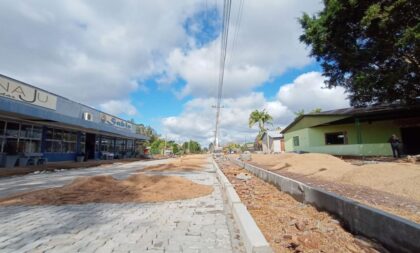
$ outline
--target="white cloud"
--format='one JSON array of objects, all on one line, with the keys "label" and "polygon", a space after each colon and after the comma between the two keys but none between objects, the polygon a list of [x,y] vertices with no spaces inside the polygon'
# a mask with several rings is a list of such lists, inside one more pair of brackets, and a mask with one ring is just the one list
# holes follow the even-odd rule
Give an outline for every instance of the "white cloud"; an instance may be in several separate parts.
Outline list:
[{"label": "white cloud", "polygon": [[17,0],[12,3],[8,1],[0,1],[0,68],[2,73],[70,98],[93,106],[97,106],[108,101],[126,99],[130,93],[139,88],[137,82],[162,71],[164,61],[169,53],[175,48],[183,46],[189,38],[183,27],[184,20],[203,8],[204,4],[193,0],[175,1],[158,0],[154,1],[98,1],[65,0],[61,1],[29,1]]},{"label": "white cloud", "polygon": [[[292,83],[281,86],[274,100],[267,100],[262,93],[253,92],[246,95],[234,98],[228,98],[223,100],[224,107],[221,111],[221,134],[220,138],[222,143],[233,141],[237,142],[252,141],[255,137],[258,131],[256,126],[251,129],[248,126],[248,122],[249,114],[256,109],[260,110],[266,109],[273,118],[273,125],[267,127],[273,129],[279,126],[283,128],[292,122],[295,116],[294,112],[304,108],[307,112],[315,108],[320,108],[326,110],[350,106],[341,88],[328,90],[323,88],[324,84],[324,78],[319,72],[310,72],[301,75],[295,79]],[[195,98],[186,103],[184,107],[184,111],[178,116],[169,117],[162,120],[165,135],[176,140],[183,141],[190,138],[198,140],[204,145],[213,142],[215,125],[215,110],[211,106],[216,104],[216,98]]]},{"label": "white cloud", "polygon": [[343,87],[339,87],[332,89],[325,88],[324,82],[325,78],[318,72],[310,72],[301,75],[294,80],[293,83],[283,85],[277,93],[277,98],[292,111],[295,112],[303,109],[308,112],[316,108],[321,108],[324,110],[336,109],[338,108],[349,107],[349,103]]},{"label": "white cloud", "polygon": [[133,106],[129,100],[111,100],[104,103],[100,104],[100,109],[110,114],[115,115],[124,114],[132,116],[136,115],[138,113],[136,108],[134,105]]},{"label": "white cloud", "polygon": [[[289,119],[293,116],[289,110],[278,101],[267,101],[262,93],[252,93],[247,95],[236,98],[231,98],[223,100],[223,107],[221,114],[221,122],[220,129],[221,138],[224,143],[231,141],[252,141],[255,137],[256,127],[249,128],[248,123],[249,114],[256,109],[260,110],[265,109],[274,117],[274,124],[270,127],[282,126],[287,123]],[[211,107],[217,102],[214,98],[195,98],[185,104],[184,110],[182,114],[178,116],[170,117],[163,119],[162,123],[164,127],[164,134],[168,134],[169,137],[181,141],[191,138],[199,140],[202,144],[206,145],[214,140],[215,117],[215,109]]]},{"label": "white cloud", "polygon": [[[288,69],[307,65],[311,61],[308,56],[308,50],[299,42],[298,38],[302,32],[297,19],[305,12],[313,13],[321,9],[322,2],[313,0],[299,1],[260,0],[258,1],[245,1],[243,16],[235,46],[233,46],[233,37],[235,33],[235,19],[237,13],[233,12],[230,33],[227,65],[225,71],[225,79],[223,93],[224,97],[235,97],[247,94],[270,79],[283,73]],[[179,96],[191,95],[203,97],[215,96],[218,77],[218,72],[220,48],[220,38],[202,47],[189,50],[173,49],[167,60],[166,81],[177,80],[174,78],[179,77],[185,80],[188,84],[180,91]]]}]

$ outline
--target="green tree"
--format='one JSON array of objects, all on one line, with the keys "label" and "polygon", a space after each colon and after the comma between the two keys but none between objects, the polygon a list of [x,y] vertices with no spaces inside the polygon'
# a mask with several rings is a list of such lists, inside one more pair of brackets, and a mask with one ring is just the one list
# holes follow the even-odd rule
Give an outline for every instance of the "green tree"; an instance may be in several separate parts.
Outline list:
[{"label": "green tree", "polygon": [[272,124],[272,116],[267,113],[265,109],[261,111],[255,110],[250,114],[249,119],[249,127],[251,128],[256,124],[258,123],[259,131],[258,136],[257,134],[256,140],[258,148],[259,150],[262,146],[262,138],[263,134],[267,129],[265,128],[265,124]]},{"label": "green tree", "polygon": [[265,109],[261,110],[263,111],[254,110],[253,113],[252,111],[249,117],[249,128],[251,128],[256,124],[258,123],[258,125],[260,133],[264,133],[262,132],[266,131],[265,124],[272,124],[272,116],[267,113]]},{"label": "green tree", "polygon": [[174,154],[179,154],[180,152],[179,145],[177,143],[173,143],[172,145],[172,149]]},{"label": "green tree", "polygon": [[[305,114],[305,110],[303,109],[300,110],[295,112],[294,111],[295,116],[295,120],[296,119],[301,116]],[[320,108],[316,108],[312,110],[308,113],[311,114],[316,114],[322,112],[322,109]]]},{"label": "green tree", "polygon": [[201,147],[199,143],[193,140],[189,140],[191,141],[185,142],[183,143],[182,148],[184,151],[184,153],[201,153]]},{"label": "green tree", "polygon": [[321,62],[324,74],[327,78],[326,84],[328,88],[339,86],[344,87],[349,96],[352,105],[357,106],[375,103],[382,103],[398,101],[409,104],[415,102],[416,98],[420,96],[420,83],[419,79],[420,65],[420,5],[418,0],[324,0],[324,9],[315,16],[303,15],[299,20],[305,32],[299,39],[311,47],[311,55]]}]

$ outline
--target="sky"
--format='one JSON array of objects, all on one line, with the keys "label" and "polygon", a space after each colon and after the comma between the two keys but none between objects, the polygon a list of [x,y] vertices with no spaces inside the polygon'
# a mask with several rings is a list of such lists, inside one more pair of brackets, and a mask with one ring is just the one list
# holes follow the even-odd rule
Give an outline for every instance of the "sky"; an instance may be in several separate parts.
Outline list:
[{"label": "sky", "polygon": [[[216,93],[219,65],[222,0],[185,0],[181,1],[161,0],[125,0],[115,1],[93,0],[38,0],[28,1],[18,0],[10,1],[0,1],[0,73],[118,116],[151,126],[157,130],[161,135],[179,142],[194,138],[206,147],[214,139]],[[314,14],[322,9],[322,1],[310,0],[244,0],[243,11],[238,12],[240,0],[232,0],[232,6],[222,103],[220,143],[253,141],[258,131],[257,127],[249,128],[248,121],[250,111],[266,109],[274,119],[270,129],[283,128],[293,121],[295,112],[301,110],[309,111],[315,108],[325,110],[348,107],[349,102],[343,88],[325,89],[321,66],[309,56],[310,48],[298,41],[302,31],[297,19],[304,13]]]}]

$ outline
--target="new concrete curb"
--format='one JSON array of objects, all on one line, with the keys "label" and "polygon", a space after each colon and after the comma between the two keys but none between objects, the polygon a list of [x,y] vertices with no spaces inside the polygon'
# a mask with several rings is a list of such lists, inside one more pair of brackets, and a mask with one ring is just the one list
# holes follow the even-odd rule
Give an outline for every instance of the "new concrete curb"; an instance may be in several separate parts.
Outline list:
[{"label": "new concrete curb", "polygon": [[216,162],[215,162],[213,158],[213,165],[216,170],[217,177],[220,182],[225,195],[227,198],[228,204],[232,211],[235,222],[238,224],[241,236],[243,239],[245,249],[247,253],[271,253],[273,252],[267,241],[255,222],[253,218],[245,207],[246,206],[242,204],[240,199],[234,188],[220,169]]},{"label": "new concrete curb", "polygon": [[420,252],[420,225],[392,214],[362,204],[347,198],[302,183],[297,181],[235,159],[229,158],[233,162],[243,168],[244,168],[263,180],[274,185],[282,191],[290,194],[298,201],[310,204],[319,210],[326,211],[338,217],[349,231],[354,234],[359,234],[376,240],[393,252]]}]

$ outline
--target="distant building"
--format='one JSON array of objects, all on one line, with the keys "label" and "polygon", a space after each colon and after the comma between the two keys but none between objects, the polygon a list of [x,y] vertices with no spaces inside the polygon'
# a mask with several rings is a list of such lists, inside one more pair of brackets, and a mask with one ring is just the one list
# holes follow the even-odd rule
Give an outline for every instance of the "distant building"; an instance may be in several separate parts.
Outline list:
[{"label": "distant building", "polygon": [[245,143],[244,146],[244,151],[248,151],[253,152],[255,151],[255,144],[252,142],[248,142],[250,143]]},{"label": "distant building", "polygon": [[401,148],[405,154],[420,154],[420,104],[409,106],[393,105],[382,105],[359,108],[349,108],[329,111],[313,114],[306,114],[298,117],[281,132],[284,134],[286,151],[296,151],[325,153],[337,155],[368,156],[389,156],[393,154],[388,140],[392,134],[396,134],[402,142]]},{"label": "distant building", "polygon": [[278,130],[276,131],[268,131],[264,132],[261,138],[262,140],[262,151],[265,153],[280,153],[285,151],[283,134]]},{"label": "distant building", "polygon": [[0,75],[0,167],[25,166],[29,164],[37,164],[40,160],[47,161],[75,161],[77,156],[83,159],[100,159],[105,155],[109,157],[120,158],[133,156],[136,152],[136,145],[148,139],[145,135],[136,133],[136,125],[123,119],[100,111],[88,106],[75,102],[63,97],[25,83]]}]

